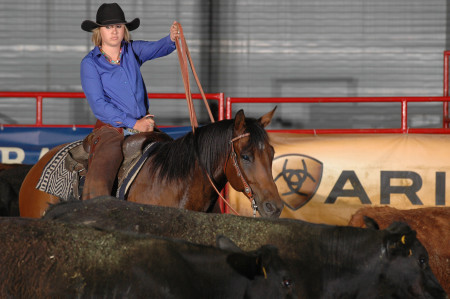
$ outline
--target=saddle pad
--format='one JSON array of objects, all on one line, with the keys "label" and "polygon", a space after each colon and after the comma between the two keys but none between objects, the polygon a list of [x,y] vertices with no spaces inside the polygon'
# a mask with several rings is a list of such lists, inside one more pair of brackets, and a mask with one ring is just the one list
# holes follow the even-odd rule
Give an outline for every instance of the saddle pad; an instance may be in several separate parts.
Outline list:
[{"label": "saddle pad", "polygon": [[81,145],[83,141],[79,140],[68,144],[59,150],[47,164],[44,168],[41,176],[35,188],[39,190],[50,194],[58,197],[66,201],[68,200],[72,191],[72,182],[74,178],[74,172],[68,171],[65,167],[65,159],[67,155],[68,151],[77,146]]},{"label": "saddle pad", "polygon": [[129,167],[127,172],[123,175],[123,179],[119,184],[116,195],[118,199],[126,200],[128,190],[131,184],[134,180],[144,163],[151,154],[155,148],[156,142],[152,142],[144,148],[143,152],[141,157],[134,162],[134,164]]}]

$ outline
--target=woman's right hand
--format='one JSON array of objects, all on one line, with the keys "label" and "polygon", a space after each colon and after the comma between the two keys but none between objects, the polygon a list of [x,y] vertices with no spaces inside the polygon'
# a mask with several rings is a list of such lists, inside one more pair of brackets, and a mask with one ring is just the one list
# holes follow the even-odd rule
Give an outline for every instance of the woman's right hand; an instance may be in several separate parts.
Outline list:
[{"label": "woman's right hand", "polygon": [[153,115],[148,114],[142,118],[136,121],[136,123],[133,128],[133,129],[137,130],[141,132],[151,132],[154,130],[155,122],[153,118]]}]

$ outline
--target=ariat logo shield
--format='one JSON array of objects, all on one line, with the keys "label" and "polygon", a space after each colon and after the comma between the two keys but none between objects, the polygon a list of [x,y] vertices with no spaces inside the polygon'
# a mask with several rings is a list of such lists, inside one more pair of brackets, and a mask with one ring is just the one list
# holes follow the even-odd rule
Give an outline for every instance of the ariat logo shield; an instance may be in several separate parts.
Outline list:
[{"label": "ariat logo shield", "polygon": [[272,173],[280,195],[285,204],[292,210],[297,210],[309,201],[314,195],[317,190],[321,180],[323,171],[323,163],[309,156],[298,154],[286,154],[273,159]]}]

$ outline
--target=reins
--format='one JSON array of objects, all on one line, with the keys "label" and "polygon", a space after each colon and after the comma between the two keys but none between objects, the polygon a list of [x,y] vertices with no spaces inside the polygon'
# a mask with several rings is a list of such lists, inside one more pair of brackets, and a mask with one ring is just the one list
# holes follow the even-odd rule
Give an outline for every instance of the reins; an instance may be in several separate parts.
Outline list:
[{"label": "reins", "polygon": [[[202,96],[203,101],[207,109],[211,122],[214,123],[214,119],[195,69],[188,47],[186,42],[181,24],[178,23],[179,38],[177,36],[175,42],[180,65],[189,113],[192,130],[193,134],[198,125],[195,109],[193,103],[190,86],[188,65],[188,61],[190,66],[198,87]],[[253,210],[253,216],[256,217],[257,206],[251,189],[242,174],[236,156],[237,156],[234,147],[234,142],[241,138],[249,136],[249,133],[245,133],[230,140],[231,148],[230,154],[233,160],[233,164],[237,174],[240,178],[244,186],[245,194],[251,202]],[[210,176],[205,170],[207,176],[212,186],[218,195],[231,210],[234,214],[239,215],[239,214],[230,204],[228,200],[224,198],[213,182]],[[225,164],[224,173],[226,170],[226,166]]]},{"label": "reins", "polygon": [[181,70],[188,107],[192,130],[194,133],[197,126],[198,128],[198,123],[193,103],[191,90],[190,87],[189,74],[188,65],[188,61],[200,92],[204,103],[208,112],[211,122],[215,123],[214,122],[214,118],[211,111],[194,66],[184,35],[182,27],[180,23],[178,23],[178,30],[181,37],[176,37],[175,42]]}]

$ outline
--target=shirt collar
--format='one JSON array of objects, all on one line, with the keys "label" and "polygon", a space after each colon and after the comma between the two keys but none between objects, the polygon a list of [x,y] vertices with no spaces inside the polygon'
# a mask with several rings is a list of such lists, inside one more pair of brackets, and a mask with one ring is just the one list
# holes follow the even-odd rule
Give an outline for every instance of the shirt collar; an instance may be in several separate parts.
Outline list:
[{"label": "shirt collar", "polygon": [[[93,50],[93,54],[96,56],[101,56],[102,54],[98,46],[95,46]],[[122,49],[125,45],[127,43],[124,41],[122,41],[121,45]]]},{"label": "shirt collar", "polygon": [[93,49],[93,54],[96,56],[101,56],[102,54],[98,46],[94,46],[96,47]]}]

